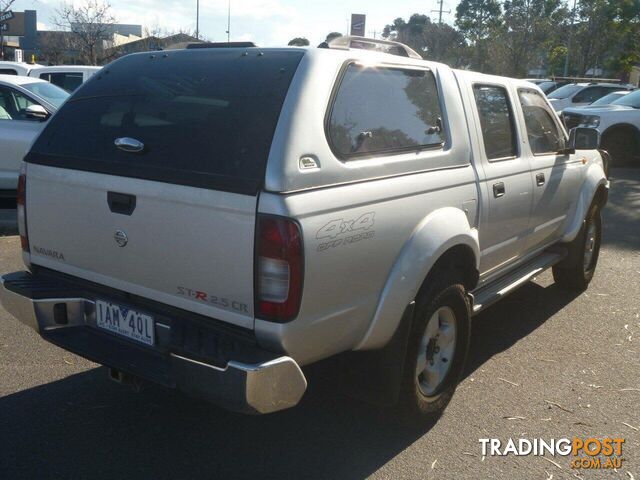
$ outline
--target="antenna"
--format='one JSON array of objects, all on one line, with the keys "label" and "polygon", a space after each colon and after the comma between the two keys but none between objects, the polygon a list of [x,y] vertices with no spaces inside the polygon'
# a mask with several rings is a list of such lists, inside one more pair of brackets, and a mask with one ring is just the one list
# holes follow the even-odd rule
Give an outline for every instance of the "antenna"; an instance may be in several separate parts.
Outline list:
[{"label": "antenna", "polygon": [[439,4],[439,8],[436,10],[431,10],[431,12],[439,12],[439,18],[438,23],[442,25],[442,17],[443,13],[451,14],[451,10],[444,11],[443,9],[444,7],[443,2],[444,4],[444,0],[437,0],[437,4]]}]

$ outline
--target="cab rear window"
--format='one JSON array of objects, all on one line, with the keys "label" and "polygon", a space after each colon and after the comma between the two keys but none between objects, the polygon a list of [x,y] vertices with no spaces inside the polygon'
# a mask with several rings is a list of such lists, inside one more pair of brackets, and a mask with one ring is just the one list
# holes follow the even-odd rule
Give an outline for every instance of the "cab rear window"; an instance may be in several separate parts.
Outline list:
[{"label": "cab rear window", "polygon": [[412,151],[442,146],[445,137],[442,127],[442,116],[435,78],[431,71],[425,70],[380,67],[372,68],[356,64],[350,64],[345,72],[331,108],[328,121],[328,136],[334,152],[342,159],[379,154]]},{"label": "cab rear window", "polygon": [[[34,145],[26,160],[30,162],[88,171],[251,194],[255,194],[261,186],[274,132],[286,94],[303,52],[229,49],[225,50],[189,50],[164,53],[135,55],[124,58],[107,67],[80,88],[63,106]],[[145,147],[139,152],[124,151],[115,146],[115,141],[122,138],[135,139]]]}]

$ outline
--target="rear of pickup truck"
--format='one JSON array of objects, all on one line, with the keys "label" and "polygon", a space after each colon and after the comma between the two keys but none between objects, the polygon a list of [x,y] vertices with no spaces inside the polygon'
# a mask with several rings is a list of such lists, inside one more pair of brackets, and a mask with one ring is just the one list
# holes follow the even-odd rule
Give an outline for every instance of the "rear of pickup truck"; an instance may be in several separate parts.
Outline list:
[{"label": "rear of pickup truck", "polygon": [[259,347],[253,334],[255,317],[282,322],[296,316],[301,294],[302,242],[298,225],[290,219],[256,214],[271,143],[288,88],[304,53],[298,50],[207,49],[127,56],[105,68],[77,92],[54,117],[27,156],[19,184],[18,201],[21,241],[28,270],[3,276],[2,303],[9,312],[38,331],[46,340],[111,368],[115,377],[135,376],[193,393],[233,410],[264,414],[297,404],[307,383],[294,359]]}]

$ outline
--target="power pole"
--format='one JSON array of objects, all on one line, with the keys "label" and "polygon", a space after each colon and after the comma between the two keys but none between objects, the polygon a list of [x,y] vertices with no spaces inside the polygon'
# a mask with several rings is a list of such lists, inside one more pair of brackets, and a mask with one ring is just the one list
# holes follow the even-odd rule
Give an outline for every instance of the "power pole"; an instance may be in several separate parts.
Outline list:
[{"label": "power pole", "polygon": [[575,16],[576,10],[577,0],[574,0],[574,3],[571,18],[571,24],[567,42],[567,49],[565,61],[564,66],[564,72],[563,76],[566,77],[568,76],[569,62],[570,52],[574,27]]},{"label": "power pole", "polygon": [[439,18],[438,23],[442,25],[442,17],[443,13],[451,14],[451,10],[445,11],[443,10],[444,6],[444,0],[437,0],[438,5],[439,3],[439,8],[436,10],[431,10],[431,12],[439,12]]}]

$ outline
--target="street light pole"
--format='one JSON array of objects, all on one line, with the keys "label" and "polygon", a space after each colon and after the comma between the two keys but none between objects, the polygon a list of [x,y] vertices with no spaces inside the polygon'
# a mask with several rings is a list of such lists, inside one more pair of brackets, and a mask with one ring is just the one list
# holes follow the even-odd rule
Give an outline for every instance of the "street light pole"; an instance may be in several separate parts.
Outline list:
[{"label": "street light pole", "polygon": [[196,39],[199,39],[199,0],[196,0],[196,30],[195,35]]},{"label": "street light pole", "polygon": [[564,72],[563,76],[566,77],[568,76],[569,63],[569,59],[572,40],[572,36],[574,27],[575,15],[576,10],[577,0],[574,0],[574,4],[571,17],[571,24],[567,42],[567,49],[565,61],[564,66]]},{"label": "street light pole", "polygon": [[231,4],[231,0],[228,0],[228,13],[227,32],[226,30],[227,36],[227,41],[230,42],[230,20]]}]

